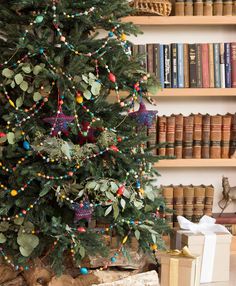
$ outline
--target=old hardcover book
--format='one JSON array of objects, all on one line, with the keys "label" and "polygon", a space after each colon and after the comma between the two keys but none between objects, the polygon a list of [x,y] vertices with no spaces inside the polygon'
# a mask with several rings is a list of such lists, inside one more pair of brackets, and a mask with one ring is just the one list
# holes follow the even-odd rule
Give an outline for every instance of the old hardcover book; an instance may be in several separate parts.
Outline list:
[{"label": "old hardcover book", "polygon": [[178,73],[177,69],[178,65],[177,63],[178,59],[178,54],[177,47],[178,47],[176,43],[172,43],[171,46],[171,73],[172,71],[171,78],[171,87],[173,88],[177,88],[178,86]]},{"label": "old hardcover book", "polygon": [[154,74],[154,44],[147,44],[147,72],[151,74]]},{"label": "old hardcover book", "polygon": [[209,65],[209,51],[208,44],[202,44],[202,84],[203,88],[209,88],[210,86],[210,82]]},{"label": "old hardcover book", "polygon": [[175,140],[175,115],[170,115],[172,116],[167,117],[167,138],[166,155],[169,156],[174,156]]},{"label": "old hardcover book", "polygon": [[236,114],[234,114],[232,115],[231,128],[230,143],[230,156],[231,158],[232,154],[233,156],[236,150]]},{"label": "old hardcover book", "polygon": [[189,45],[185,43],[183,46],[184,52],[184,86],[185,88],[189,88],[190,84],[189,75]]},{"label": "old hardcover book", "polygon": [[204,215],[205,195],[205,188],[202,184],[201,186],[194,186],[194,205],[193,218],[193,222],[199,222],[200,218]]},{"label": "old hardcover book", "polygon": [[131,48],[132,54],[133,56],[137,56],[139,53],[138,49],[138,45],[134,45],[134,43]]},{"label": "old hardcover book", "polygon": [[[173,185],[169,185],[171,186],[161,186],[162,190],[162,195],[165,201],[165,205],[167,209],[173,210]],[[170,227],[173,227],[173,213],[168,213],[165,218]]]},{"label": "old hardcover book", "polygon": [[201,154],[202,138],[202,115],[200,114],[195,114],[194,116],[194,120],[193,137],[193,158],[199,159],[201,158]]},{"label": "old hardcover book", "polygon": [[215,43],[213,44],[214,52],[214,65],[215,85],[216,88],[220,88],[221,87],[220,74],[220,45],[219,43]]},{"label": "old hardcover book", "polygon": [[206,159],[209,158],[210,158],[210,115],[208,114],[204,115],[203,114],[202,121],[202,154],[202,158]]},{"label": "old hardcover book", "polygon": [[213,203],[214,193],[214,189],[213,185],[208,185],[210,186],[205,186],[205,199],[204,214],[211,216],[212,216]]},{"label": "old hardcover book", "polygon": [[173,214],[174,227],[178,227],[178,223],[177,218],[178,215],[183,216],[184,204],[183,186],[181,185],[180,185],[172,187],[174,188],[174,199],[173,203],[174,215]]},{"label": "old hardcover book", "polygon": [[236,88],[236,42],[232,43],[231,44],[231,58],[232,74],[232,88]]},{"label": "old hardcover book", "polygon": [[201,44],[196,44],[196,72],[197,82],[197,86],[198,88],[202,88],[202,55]]},{"label": "old hardcover book", "polygon": [[156,119],[154,120],[153,121],[151,126],[147,128],[147,133],[148,137],[147,146],[148,148],[152,148],[151,152],[152,152],[153,155],[157,155],[157,147],[156,149],[157,143],[157,121]]},{"label": "old hardcover book", "polygon": [[214,70],[214,53],[213,44],[211,43],[209,43],[209,74],[210,84],[210,88],[214,88],[215,86],[215,81],[214,77],[215,79]]},{"label": "old hardcover book", "polygon": [[160,66],[160,45],[158,44],[154,44],[153,50],[154,54],[154,73],[158,82],[158,85],[161,86],[161,75],[160,71],[161,73]]},{"label": "old hardcover book", "polygon": [[193,158],[193,126],[194,118],[191,114],[190,116],[184,117],[184,126],[183,131],[184,129],[183,138],[183,158],[186,159]]},{"label": "old hardcover book", "polygon": [[222,117],[222,140],[221,157],[224,158],[229,158],[230,156],[230,140],[231,128],[232,116],[229,114],[227,114]]},{"label": "old hardcover book", "polygon": [[171,66],[170,49],[170,45],[164,45],[164,84],[165,88],[170,88],[171,86]]},{"label": "old hardcover book", "polygon": [[231,62],[231,44],[229,43],[225,43],[225,87],[227,88],[231,88],[232,84],[232,79]]},{"label": "old hardcover book", "polygon": [[158,132],[158,155],[160,156],[164,156],[166,155],[166,151],[167,133],[167,120],[166,116],[160,116],[157,118]]},{"label": "old hardcover book", "polygon": [[164,88],[164,45],[162,44],[159,45],[160,51],[160,74],[161,88]]},{"label": "old hardcover book", "polygon": [[144,45],[140,44],[139,46],[138,44],[138,52],[142,57],[141,61],[141,65],[144,69],[145,70],[147,71],[147,57],[146,52],[147,54],[146,45]]},{"label": "old hardcover book", "polygon": [[192,88],[196,88],[197,86],[197,78],[196,55],[196,44],[189,44],[189,63],[190,77],[190,87]]},{"label": "old hardcover book", "polygon": [[181,114],[177,115],[176,114],[175,121],[175,155],[177,159],[181,159],[182,158],[183,148],[183,115]]},{"label": "old hardcover book", "polygon": [[191,184],[190,186],[184,186],[184,191],[183,189],[184,197],[184,217],[191,221],[192,221],[193,215],[194,196],[194,188]]},{"label": "old hardcover book", "polygon": [[236,214],[234,213],[224,213],[221,215],[218,213],[216,213],[212,216],[216,219],[216,223],[219,224],[236,224]]},{"label": "old hardcover book", "polygon": [[182,43],[179,43],[177,48],[178,54],[177,59],[178,69],[177,67],[178,75],[178,87],[180,88],[184,88],[184,47]]},{"label": "old hardcover book", "polygon": [[224,43],[220,43],[220,76],[221,84],[221,88],[225,88],[225,54]]},{"label": "old hardcover book", "polygon": [[221,149],[222,131],[222,116],[220,115],[213,115],[215,116],[211,116],[210,129],[210,158],[216,159],[217,158],[221,158]]}]

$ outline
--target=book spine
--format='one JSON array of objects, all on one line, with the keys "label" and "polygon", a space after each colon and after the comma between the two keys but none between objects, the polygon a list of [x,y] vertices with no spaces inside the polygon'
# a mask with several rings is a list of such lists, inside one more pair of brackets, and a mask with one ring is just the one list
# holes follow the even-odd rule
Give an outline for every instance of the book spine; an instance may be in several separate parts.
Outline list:
[{"label": "book spine", "polygon": [[202,123],[202,158],[206,159],[210,157],[210,115],[208,114],[204,115],[203,114]]},{"label": "book spine", "polygon": [[194,115],[194,122],[193,139],[193,158],[201,159],[201,155],[202,137],[202,116],[201,114],[198,114]]},{"label": "book spine", "polygon": [[164,48],[163,44],[160,44],[160,66],[159,64],[160,70],[160,76],[161,88],[164,88]]},{"label": "book spine", "polygon": [[167,118],[167,144],[168,142],[166,149],[166,155],[169,156],[174,156],[175,138],[175,117],[176,116],[172,115],[168,117]]},{"label": "book spine", "polygon": [[189,88],[189,82],[190,84],[189,75],[189,45],[187,44],[182,45],[184,46],[184,86],[185,88]]},{"label": "book spine", "polygon": [[187,117],[184,117],[184,123],[183,146],[183,157],[184,159],[188,159],[193,157],[193,123],[194,117],[191,115]]},{"label": "book spine", "polygon": [[232,116],[228,114],[222,117],[222,144],[221,157],[224,158],[229,158],[230,144],[231,125],[232,117]]},{"label": "book spine", "polygon": [[167,120],[166,116],[159,116],[158,119],[158,151],[158,155],[161,156],[165,156],[166,154],[166,147],[165,145],[167,141]]},{"label": "book spine", "polygon": [[220,46],[220,74],[221,84],[221,88],[225,88],[225,54],[224,43],[221,43]]},{"label": "book spine", "polygon": [[215,77],[214,79],[215,83],[215,87],[218,88],[222,87],[221,86],[220,81],[220,47],[219,43],[215,43],[213,44],[214,52],[214,73]]},{"label": "book spine", "polygon": [[194,222],[198,223],[202,216],[203,216],[204,212],[205,194],[205,187],[201,186],[194,186],[194,205],[193,218],[193,222]]},{"label": "book spine", "polygon": [[[173,186],[163,186],[162,189],[162,195],[165,201],[165,205],[167,209],[173,210]],[[165,216],[165,218],[168,224],[172,229],[173,225],[173,211],[172,213],[168,213],[168,216]]]},{"label": "book spine", "polygon": [[178,55],[177,57],[178,61],[178,87],[180,88],[184,88],[184,48],[183,44],[178,44],[178,49],[177,47]]},{"label": "book spine", "polygon": [[231,43],[231,62],[232,72],[231,77],[232,79],[231,78],[232,84],[232,88],[236,88],[236,43]]},{"label": "book spine", "polygon": [[181,159],[182,158],[183,146],[183,115],[181,114],[177,115],[176,114],[175,123],[175,155],[177,159]]},{"label": "book spine", "polygon": [[230,146],[230,157],[234,155],[236,150],[236,114],[233,114],[232,117],[231,131]]},{"label": "book spine", "polygon": [[194,187],[192,186],[185,186],[183,190],[184,198],[184,217],[191,221],[192,221],[193,215],[194,196]]},{"label": "book spine", "polygon": [[231,88],[232,84],[231,77],[231,44],[229,43],[225,43],[225,84],[226,88]]},{"label": "book spine", "polygon": [[215,79],[214,70],[214,52],[213,45],[211,42],[209,45],[209,74],[210,84],[210,88],[214,88],[215,86],[215,82],[214,77]]},{"label": "book spine", "polygon": [[171,69],[172,73],[171,78],[171,87],[173,88],[177,88],[178,86],[178,79],[177,62],[178,59],[177,58],[178,54],[177,49],[177,45],[178,44],[174,43],[172,44],[171,45]]},{"label": "book spine", "polygon": [[216,159],[217,158],[221,158],[221,148],[222,130],[222,116],[220,115],[214,115],[216,116],[211,116],[210,127],[210,158]]},{"label": "book spine", "polygon": [[183,186],[181,185],[177,186],[174,186],[173,189],[174,189],[173,192],[174,199],[173,202],[174,214],[173,219],[174,223],[174,227],[178,227],[179,225],[178,226],[177,216],[183,216],[184,200],[183,190]]},{"label": "book spine", "polygon": [[202,88],[202,57],[201,44],[196,44],[196,66],[197,86],[198,88]]},{"label": "book spine", "polygon": [[147,72],[151,74],[154,74],[154,44],[147,44]]},{"label": "book spine", "polygon": [[189,44],[189,61],[190,79],[190,86],[191,88],[195,88],[197,87],[196,76],[196,44]]},{"label": "book spine", "polygon": [[208,44],[202,44],[202,82],[203,88],[209,88],[210,86],[210,82],[209,65],[209,48]]},{"label": "book spine", "polygon": [[138,52],[141,57],[142,55],[141,63],[140,63],[143,68],[143,69],[147,71],[147,57],[146,52],[147,54],[146,45],[138,45]]},{"label": "book spine", "polygon": [[164,80],[164,84],[165,88],[170,88],[171,86],[171,68],[170,51],[170,45],[164,45],[164,64],[165,70],[164,68],[165,74],[164,72],[165,77]]},{"label": "book spine", "polygon": [[213,203],[214,193],[214,188],[211,184],[210,186],[205,186],[205,199],[204,214],[210,216],[212,216]]},{"label": "book spine", "polygon": [[147,134],[148,136],[147,147],[152,149],[151,150],[151,151],[153,155],[157,155],[157,147],[156,149],[157,141],[157,120],[153,120],[152,124],[151,126],[147,128]]},{"label": "book spine", "polygon": [[138,49],[138,45],[134,45],[134,43],[131,48],[133,58],[134,57],[135,57],[139,54]]},{"label": "book spine", "polygon": [[154,60],[154,71],[158,84],[158,86],[161,86],[161,82],[160,69],[160,45],[158,44],[154,44],[154,49],[153,47],[154,56],[153,54]]}]

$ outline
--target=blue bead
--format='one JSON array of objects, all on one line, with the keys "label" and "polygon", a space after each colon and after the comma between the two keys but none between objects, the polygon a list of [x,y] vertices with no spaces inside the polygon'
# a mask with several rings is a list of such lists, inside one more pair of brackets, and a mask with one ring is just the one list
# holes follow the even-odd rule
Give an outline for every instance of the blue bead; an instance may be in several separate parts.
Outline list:
[{"label": "blue bead", "polygon": [[108,35],[109,37],[113,37],[114,35],[114,33],[113,32],[109,32]]},{"label": "blue bead", "polygon": [[111,261],[112,263],[116,262],[116,258],[115,257],[111,257]]},{"label": "blue bead", "polygon": [[44,17],[42,15],[38,15],[35,20],[35,22],[39,24],[40,23],[43,21]]},{"label": "blue bead", "polygon": [[80,273],[83,275],[87,275],[88,273],[88,269],[84,267],[82,268],[80,268]]},{"label": "blue bead", "polygon": [[40,48],[39,51],[40,54],[43,54],[44,53],[44,49],[42,48]]},{"label": "blue bead", "polygon": [[29,150],[30,149],[30,145],[29,142],[25,141],[23,143],[23,147],[25,150]]},{"label": "blue bead", "polygon": [[134,221],[132,220],[130,220],[130,224],[133,225],[134,223]]},{"label": "blue bead", "polygon": [[29,267],[27,266],[26,265],[25,270],[29,270]]}]

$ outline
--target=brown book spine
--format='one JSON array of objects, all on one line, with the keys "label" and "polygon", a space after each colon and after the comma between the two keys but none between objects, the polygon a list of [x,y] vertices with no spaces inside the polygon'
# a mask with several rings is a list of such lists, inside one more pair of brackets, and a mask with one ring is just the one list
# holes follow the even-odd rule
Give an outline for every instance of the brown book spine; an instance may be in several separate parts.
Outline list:
[{"label": "brown book spine", "polygon": [[215,0],[213,4],[213,15],[216,16],[222,16],[223,14],[223,1],[221,0]]},{"label": "brown book spine", "polygon": [[187,117],[184,117],[184,126],[183,143],[183,157],[184,159],[188,159],[193,157],[193,123],[194,117],[191,115]]},{"label": "brown book spine", "polygon": [[197,86],[198,88],[202,88],[203,87],[202,84],[202,55],[201,44],[196,44],[196,72],[197,82]]},{"label": "brown book spine", "polygon": [[232,115],[231,128],[230,143],[230,156],[231,158],[232,154],[233,156],[236,150],[236,114],[234,114]]},{"label": "brown book spine", "polygon": [[181,185],[177,185],[179,186],[174,186],[174,200],[173,204],[174,212],[173,218],[174,222],[174,227],[178,227],[179,225],[178,226],[177,216],[183,216],[184,207],[184,203],[183,186]]},{"label": "brown book spine", "polygon": [[210,82],[209,65],[209,51],[208,44],[202,44],[202,82],[203,88],[209,88],[210,86]]},{"label": "brown book spine", "polygon": [[146,52],[147,54],[147,49],[146,45],[138,45],[138,52],[141,57],[142,55],[141,63],[140,63],[143,68],[143,69],[147,71],[147,57]]},{"label": "brown book spine", "polygon": [[181,114],[177,115],[176,114],[175,123],[175,155],[177,159],[181,159],[182,158],[183,148],[183,115]]},{"label": "brown book spine", "polygon": [[175,16],[184,16],[184,0],[177,0],[175,3]]},{"label": "brown book spine", "polygon": [[214,115],[216,116],[211,116],[211,121],[210,126],[211,124],[210,131],[210,158],[216,159],[217,158],[221,158],[221,148],[222,130],[222,116],[220,115]]},{"label": "brown book spine", "polygon": [[193,218],[193,222],[199,222],[199,221],[204,214],[205,195],[205,187],[203,186],[194,186],[194,205]]},{"label": "brown book spine", "polygon": [[203,114],[202,123],[202,158],[209,158],[210,156],[210,115],[208,114],[204,115]]},{"label": "brown book spine", "polygon": [[205,16],[212,16],[213,14],[213,1],[211,0],[206,0],[204,1],[203,14]]},{"label": "brown book spine", "polygon": [[154,44],[147,44],[147,69],[148,73],[153,74],[154,74]]},{"label": "brown book spine", "polygon": [[175,115],[170,115],[172,116],[167,117],[167,140],[166,155],[169,156],[174,156],[175,138]]},{"label": "brown book spine", "polygon": [[224,158],[229,158],[230,148],[230,140],[231,126],[232,116],[228,114],[222,117],[222,144],[221,157]]},{"label": "brown book spine", "polygon": [[191,0],[187,0],[185,1],[184,10],[184,15],[187,16],[193,16],[193,1]]},{"label": "brown book spine", "polygon": [[[162,186],[162,195],[165,201],[165,205],[167,209],[173,210],[173,186],[171,185],[169,186]],[[173,227],[173,213],[166,213],[165,216],[166,221],[170,227]]]},{"label": "brown book spine", "polygon": [[236,224],[236,214],[234,213],[224,213],[220,216],[219,212],[218,214],[214,214],[214,218],[216,219],[216,224]]},{"label": "brown book spine", "polygon": [[214,88],[215,87],[215,83],[213,82],[215,82],[214,77],[215,79],[214,70],[214,53],[213,44],[211,43],[208,44],[209,48],[209,76],[210,84],[210,88]]},{"label": "brown book spine", "polygon": [[194,196],[194,187],[192,186],[185,186],[183,191],[184,195],[184,215],[188,220],[192,221],[193,215]]},{"label": "brown book spine", "polygon": [[190,84],[189,77],[189,49],[188,44],[184,44],[184,86],[185,88],[189,88],[189,82]]},{"label": "brown book spine", "polygon": [[193,15],[196,16],[202,16],[203,14],[203,0],[195,0],[194,2],[194,6]]},{"label": "brown book spine", "polygon": [[198,114],[194,115],[194,120],[193,137],[193,158],[201,159],[201,155],[202,137],[202,116],[201,114]]},{"label": "brown book spine", "polygon": [[157,155],[157,148],[152,148],[155,147],[156,147],[157,143],[157,121],[156,119],[154,120],[153,121],[151,126],[147,128],[147,134],[148,136],[147,147],[152,149],[151,150],[151,151],[153,155]]},{"label": "brown book spine", "polygon": [[232,74],[231,72],[232,78],[232,88],[235,88],[236,86],[236,41],[235,43],[231,43],[231,60]]},{"label": "brown book spine", "polygon": [[159,117],[158,118],[158,145],[161,145],[158,148],[158,155],[161,156],[165,156],[166,154],[166,146],[163,145],[166,144],[167,140],[167,120],[166,116],[161,116]]},{"label": "brown book spine", "polygon": [[232,3],[233,6],[232,11],[232,15],[235,16],[236,16],[236,0],[233,0],[233,5]]},{"label": "brown book spine", "polygon": [[210,186],[205,186],[205,202],[204,211],[204,215],[212,216],[213,203],[214,193],[214,188],[211,184]]},{"label": "brown book spine", "polygon": [[232,16],[233,5],[233,1],[231,0],[224,0],[223,3],[223,15],[226,16]]}]

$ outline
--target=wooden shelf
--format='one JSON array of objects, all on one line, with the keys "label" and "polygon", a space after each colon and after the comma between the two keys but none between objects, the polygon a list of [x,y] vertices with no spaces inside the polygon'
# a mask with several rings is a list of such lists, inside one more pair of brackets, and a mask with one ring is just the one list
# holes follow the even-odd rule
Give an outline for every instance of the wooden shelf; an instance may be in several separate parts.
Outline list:
[{"label": "wooden shelf", "polygon": [[172,168],[191,167],[201,168],[206,167],[236,167],[236,159],[167,159],[163,160],[158,161],[160,162],[155,163],[155,167],[158,168]]},{"label": "wooden shelf", "polygon": [[[213,97],[236,97],[236,88],[165,88],[167,89],[159,90],[157,94],[158,95],[152,96],[155,97],[208,97],[206,96]],[[126,96],[129,94],[126,92],[122,92],[121,90],[120,94],[122,98],[122,96]],[[115,94],[113,91],[111,94],[113,97]]]},{"label": "wooden shelf", "polygon": [[131,16],[123,19],[124,22],[132,22],[137,25],[143,25],[148,26],[152,25],[157,26],[161,26],[192,25],[200,26],[211,25],[221,26],[224,25],[236,25],[236,16],[171,16],[167,17],[157,16]]}]

